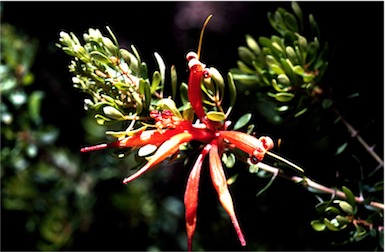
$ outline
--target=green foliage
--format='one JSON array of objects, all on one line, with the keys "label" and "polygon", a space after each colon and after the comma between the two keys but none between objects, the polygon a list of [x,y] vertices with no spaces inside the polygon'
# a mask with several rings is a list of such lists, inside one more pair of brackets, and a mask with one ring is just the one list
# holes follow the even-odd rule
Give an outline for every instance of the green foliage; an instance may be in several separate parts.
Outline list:
[{"label": "green foliage", "polygon": [[[358,212],[362,206],[358,206],[351,190],[346,187],[342,187],[346,200],[341,200],[333,199],[319,203],[316,207],[317,212],[320,214],[320,218],[312,221],[311,224],[314,230],[319,232],[324,231],[340,232],[341,233],[339,237],[341,237],[339,241],[335,240],[334,243],[343,244],[351,242],[357,242],[369,236],[376,238],[380,240],[383,239],[383,233],[379,227],[378,228],[379,223],[383,222],[383,215],[380,210],[375,211],[363,219],[363,214]],[[379,241],[379,249],[383,249],[383,243]]]},{"label": "green foliage", "polygon": [[296,117],[306,112],[310,104],[319,100],[322,96],[323,90],[320,82],[328,64],[325,59],[327,55],[327,44],[321,45],[318,27],[312,15],[309,16],[310,30],[310,34],[305,37],[304,23],[302,11],[298,4],[293,1],[292,6],[294,14],[291,13],[282,8],[278,8],[274,13],[268,13],[268,19],[271,25],[280,35],[272,35],[270,38],[262,36],[257,41],[250,35],[246,35],[246,46],[240,46],[238,49],[239,60],[237,62],[237,68],[231,69],[235,81],[239,84],[245,85],[248,89],[257,87],[257,92],[267,95],[275,108],[275,113],[281,116],[292,116]]},{"label": "green foliage", "polygon": [[[1,28],[1,46],[2,50],[0,70],[1,84],[0,88],[1,92],[1,170],[2,212],[12,212],[21,218],[26,215],[25,230],[18,231],[23,238],[28,237],[34,243],[30,245],[36,250],[59,250],[67,247],[74,241],[74,234],[78,232],[80,226],[87,227],[90,223],[90,212],[96,199],[92,190],[98,180],[108,177],[100,171],[85,172],[81,164],[79,155],[72,154],[67,148],[57,146],[57,140],[60,134],[59,129],[52,125],[45,124],[41,109],[44,105],[45,92],[41,90],[35,90],[34,75],[31,70],[36,55],[38,40],[29,38],[10,24],[2,23]],[[109,177],[114,175],[111,171]],[[8,224],[3,226],[9,228]]]},{"label": "green foliage", "polygon": [[[179,107],[172,98],[165,96],[164,91],[166,73],[170,73],[171,78],[172,97],[176,97],[177,87],[177,76],[175,66],[168,70],[163,58],[157,53],[153,53],[159,70],[149,74],[146,63],[142,60],[139,52],[133,44],[130,51],[120,47],[116,38],[108,26],[109,37],[104,36],[98,29],[91,29],[83,35],[84,43],[80,41],[76,35],[72,33],[61,32],[58,47],[73,58],[68,69],[74,74],[73,80],[74,87],[88,94],[91,97],[84,100],[85,109],[94,111],[96,121],[101,125],[118,121],[131,122],[123,131],[109,132],[110,136],[122,137],[133,133],[145,126],[151,126],[153,121],[149,115],[151,110],[170,110],[175,116],[193,121],[194,114],[187,98],[187,87],[186,83],[181,83],[180,94],[182,103]],[[216,68],[210,67],[211,76],[204,81],[202,87],[204,95],[203,101],[208,111],[208,116],[215,121],[223,121],[231,111],[235,102],[236,92],[235,85],[230,73],[228,77],[230,95],[229,107],[225,114],[222,107],[225,82],[221,73]]]},{"label": "green foliage", "polygon": [[95,110],[97,113],[95,116],[99,124],[112,121],[134,120],[138,116],[149,114],[148,113],[153,97],[159,97],[163,91],[165,68],[162,58],[156,53],[155,56],[160,70],[153,73],[150,80],[148,73],[147,64],[143,62],[137,49],[133,45],[130,51],[120,48],[117,40],[111,30],[107,27],[110,37],[103,36],[101,32],[97,29],[91,29],[83,35],[84,41],[83,45],[74,33],[60,32],[60,42],[57,46],[74,58],[68,68],[75,76],[73,80],[75,87],[89,94],[92,98],[85,101],[86,108]]}]

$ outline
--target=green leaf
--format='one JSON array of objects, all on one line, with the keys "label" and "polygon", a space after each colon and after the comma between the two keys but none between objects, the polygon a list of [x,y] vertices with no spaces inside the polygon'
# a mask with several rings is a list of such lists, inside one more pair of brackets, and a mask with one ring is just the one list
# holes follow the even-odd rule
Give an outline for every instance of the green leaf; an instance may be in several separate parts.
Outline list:
[{"label": "green leaf", "polygon": [[112,120],[100,114],[96,114],[95,116],[96,122],[100,125],[104,125],[106,121],[107,122],[109,122]]},{"label": "green leaf", "polygon": [[304,74],[305,70],[299,65],[295,65],[293,68],[294,73],[301,76]]},{"label": "green leaf", "polygon": [[279,65],[279,62],[273,57],[275,56],[270,55],[266,55],[265,59],[266,63],[270,66],[271,65]]},{"label": "green leaf", "polygon": [[159,70],[161,77],[161,84],[163,88],[165,82],[165,78],[166,66],[163,59],[162,58],[159,54],[155,52],[154,55],[156,59],[159,69]]},{"label": "green leaf", "polygon": [[125,118],[123,114],[118,110],[115,108],[111,106],[105,106],[107,107],[103,107],[103,113],[108,117],[112,119],[119,120],[124,120]]},{"label": "green leaf", "polygon": [[306,82],[311,82],[314,78],[315,76],[311,73],[305,73],[304,72],[303,77],[304,82],[308,83]]},{"label": "green leaf", "polygon": [[286,12],[283,17],[285,21],[286,26],[290,31],[294,32],[298,32],[298,27],[297,20],[296,20],[294,15],[288,12]]},{"label": "green leaf", "polygon": [[120,138],[128,136],[132,136],[137,133],[143,131],[147,128],[147,126],[143,126],[139,128],[134,130],[124,131],[106,131],[105,134],[116,138]]},{"label": "green leaf", "polygon": [[237,130],[243,127],[248,124],[252,117],[252,114],[250,113],[246,113],[248,114],[245,114],[239,118],[237,122],[235,124],[233,129],[236,130]]},{"label": "green leaf", "polygon": [[282,69],[279,65],[273,64],[270,65],[271,71],[272,69],[274,73],[278,75],[283,74],[286,72],[283,70]]},{"label": "green leaf", "polygon": [[255,74],[256,72],[256,71],[252,69],[243,62],[239,60],[236,62],[237,64],[238,69],[245,73],[250,74]]},{"label": "green leaf", "polygon": [[244,74],[232,73],[233,79],[240,82],[241,84],[246,85],[253,85],[259,82],[260,80],[260,79],[257,75],[253,74],[252,75],[248,74]]},{"label": "green leaf", "polygon": [[293,2],[295,1],[291,2],[291,8],[292,8],[294,13],[297,17],[299,19],[301,31],[303,28],[303,16],[302,11],[300,7],[297,2]]},{"label": "green leaf", "polygon": [[226,119],[226,115],[222,112],[212,111],[210,111],[206,114],[208,119],[215,122],[220,122],[225,120]]},{"label": "green leaf", "polygon": [[283,88],[281,84],[280,86],[275,79],[272,79],[271,82],[272,85],[275,90],[279,92],[284,92],[289,90],[287,88]]},{"label": "green leaf", "polygon": [[174,65],[172,65],[171,68],[171,82],[172,92],[172,96],[175,100],[176,99],[177,85],[177,74],[176,69]]},{"label": "green leaf", "polygon": [[312,34],[314,34],[314,36],[319,37],[320,37],[320,31],[318,26],[313,15],[311,13],[309,16],[309,21],[311,29]]},{"label": "green leaf", "polygon": [[294,98],[294,94],[290,93],[276,93],[275,96],[276,100],[282,102],[287,102],[293,99]]},{"label": "green leaf", "polygon": [[235,155],[233,153],[229,153],[229,155],[226,154],[228,153],[223,153],[222,157],[222,161],[225,165],[228,168],[232,168],[234,165],[236,161]]},{"label": "green leaf", "polygon": [[119,48],[119,44],[118,41],[116,37],[109,26],[106,26],[106,28],[110,35],[113,40],[113,41],[117,48],[118,46]]},{"label": "green leaf", "polygon": [[261,50],[258,44],[251,35],[246,34],[246,43],[249,48],[257,55],[259,55],[261,52]]},{"label": "green leaf", "polygon": [[44,93],[41,91],[35,91],[29,96],[28,105],[28,109],[29,115],[32,121],[33,121],[36,123],[40,123],[41,119],[40,111],[41,107],[41,103],[44,96]]},{"label": "green leaf", "polygon": [[118,52],[118,47],[107,37],[102,37],[102,41],[105,47],[110,54],[116,56]]},{"label": "green leaf", "polygon": [[305,108],[301,110],[294,115],[295,118],[298,117],[306,112],[307,112],[308,108]]},{"label": "green leaf", "polygon": [[228,185],[232,185],[236,180],[239,174],[235,174],[235,175],[231,177],[228,179],[227,178],[227,183]]},{"label": "green leaf", "polygon": [[283,85],[290,85],[290,80],[286,74],[281,74],[277,76],[278,83],[282,84]]},{"label": "green leaf", "polygon": [[228,78],[229,91],[230,97],[229,107],[226,113],[228,115],[229,115],[234,105],[235,105],[237,93],[235,84],[233,78],[232,74],[229,72],[227,76]]},{"label": "green leaf", "polygon": [[354,211],[353,213],[353,209],[352,204],[351,206],[348,202],[344,201],[341,201],[340,200],[339,205],[344,212],[350,215],[353,215]]},{"label": "green leaf", "polygon": [[134,92],[131,94],[134,99],[136,103],[136,113],[137,115],[141,114],[141,113],[143,109],[143,101],[141,97],[137,92]]},{"label": "green leaf", "polygon": [[257,59],[256,58],[256,57],[250,49],[246,47],[242,46],[241,46],[239,47],[238,48],[238,54],[240,59],[248,65],[252,65],[253,60]]},{"label": "green leaf", "polygon": [[281,58],[280,61],[281,64],[283,69],[288,77],[292,79],[294,79],[293,66],[291,61],[287,58],[285,59]]},{"label": "green leaf", "polygon": [[157,104],[162,110],[170,110],[173,114],[175,116],[179,118],[182,118],[182,116],[178,110],[174,101],[175,100],[173,100],[169,98],[162,98],[164,99],[159,100]]},{"label": "green leaf", "polygon": [[299,47],[302,53],[306,53],[307,52],[308,44],[307,39],[301,35],[297,33],[296,34],[298,38],[298,41]]},{"label": "green leaf", "polygon": [[139,73],[139,67],[141,63],[140,62],[133,53],[130,52],[125,49],[120,49],[120,53],[125,62],[129,65],[129,70],[130,68],[132,72],[136,74]]},{"label": "green leaf", "polygon": [[150,106],[151,102],[151,97],[152,99],[150,87],[148,82],[142,79],[140,79],[139,82],[139,89],[141,94],[143,95],[144,99],[144,108],[148,110]]},{"label": "green leaf", "polygon": [[312,227],[315,231],[324,231],[326,227],[326,225],[324,224],[325,223],[319,220],[312,220],[314,221],[310,221],[312,222],[310,223]]},{"label": "green leaf", "polygon": [[182,110],[182,113],[183,119],[190,121],[193,121],[194,119],[194,115],[195,115],[193,110],[190,106],[189,108],[186,108]]},{"label": "green leaf", "polygon": [[283,112],[288,110],[289,108],[289,106],[280,106],[282,107],[277,107],[276,110],[280,112]]},{"label": "green leaf", "polygon": [[357,238],[362,236],[366,234],[367,231],[363,227],[359,225],[355,225],[356,231],[355,235],[354,235],[356,238],[357,240]]},{"label": "green leaf", "polygon": [[142,61],[141,62],[141,58],[139,52],[134,45],[131,45],[131,50],[133,51],[133,55],[134,53],[136,60],[137,58],[138,66],[140,66]]},{"label": "green leaf", "polygon": [[[343,226],[351,222],[350,221],[347,217],[346,217],[339,215],[338,216],[337,214],[336,219],[341,226]],[[343,227],[344,228],[347,226]]]},{"label": "green leaf", "polygon": [[189,102],[188,99],[188,85],[186,83],[182,83],[180,87],[180,97],[183,105],[187,104]]},{"label": "green leaf", "polygon": [[266,37],[262,36],[257,40],[259,40],[259,44],[260,44],[264,47],[272,48],[270,47],[272,47],[272,43],[270,39]]},{"label": "green leaf", "polygon": [[354,207],[356,204],[355,197],[353,193],[350,189],[345,186],[342,186],[342,191],[345,193],[347,202]]},{"label": "green leaf", "polygon": [[215,84],[215,87],[216,91],[219,91],[219,96],[222,97],[223,97],[224,90],[225,84],[224,80],[221,74],[216,68],[212,67],[210,67],[211,80],[213,80]]},{"label": "green leaf", "polygon": [[278,55],[282,55],[284,53],[284,49],[282,48],[280,44],[274,41],[272,43],[272,48],[275,48],[276,50]]},{"label": "green leaf", "polygon": [[152,79],[151,90],[150,88],[151,94],[154,94],[157,90],[161,81],[161,76],[159,72],[157,71],[156,70],[153,74]]},{"label": "green leaf", "polygon": [[288,58],[289,58],[291,62],[295,64],[299,64],[300,63],[296,54],[293,48],[294,47],[288,46],[286,48],[286,54]]},{"label": "green leaf", "polygon": [[340,214],[340,210],[336,207],[332,206],[328,206],[324,211],[326,212],[330,212],[334,214]]},{"label": "green leaf", "polygon": [[143,63],[140,66],[140,75],[139,77],[144,79],[148,79],[148,71],[147,64],[145,62],[141,62]]},{"label": "green leaf", "polygon": [[329,230],[334,231],[339,231],[339,228],[337,227],[330,221],[326,218],[324,218],[324,223]]},{"label": "green leaf", "polygon": [[339,147],[338,148],[335,154],[335,155],[339,155],[340,154],[345,150],[348,145],[348,143],[346,142]]},{"label": "green leaf", "polygon": [[249,172],[252,173],[258,173],[259,169],[260,168],[256,165],[250,165],[249,168]]}]

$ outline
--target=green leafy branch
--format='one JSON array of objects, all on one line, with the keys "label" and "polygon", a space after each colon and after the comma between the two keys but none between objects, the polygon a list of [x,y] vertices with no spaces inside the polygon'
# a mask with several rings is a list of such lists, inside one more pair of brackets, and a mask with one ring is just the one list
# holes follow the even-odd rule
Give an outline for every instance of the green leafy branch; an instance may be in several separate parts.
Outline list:
[{"label": "green leafy branch", "polygon": [[309,36],[304,36],[304,23],[302,10],[296,2],[292,2],[292,7],[294,14],[287,11],[283,8],[279,8],[273,13],[268,12],[268,19],[273,28],[278,32],[280,36],[272,35],[270,38],[262,36],[257,41],[250,35],[246,35],[246,46],[240,46],[238,49],[239,60],[236,62],[238,67],[230,70],[232,72],[237,83],[250,87],[258,87],[260,92],[273,99],[271,102],[275,104],[277,113],[288,113],[297,117],[306,112],[311,103],[318,100],[323,91],[320,85],[320,81],[328,65],[326,61],[326,57],[328,49],[327,43],[322,45],[320,39],[319,29],[313,15],[309,14],[310,32]]}]

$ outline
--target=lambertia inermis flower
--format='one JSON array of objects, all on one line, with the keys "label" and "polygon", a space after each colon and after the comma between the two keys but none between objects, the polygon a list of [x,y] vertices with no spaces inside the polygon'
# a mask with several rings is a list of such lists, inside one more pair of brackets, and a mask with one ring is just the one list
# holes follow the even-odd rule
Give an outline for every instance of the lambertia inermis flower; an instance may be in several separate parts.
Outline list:
[{"label": "lambertia inermis flower", "polygon": [[231,194],[230,194],[224,169],[222,165],[221,157],[224,151],[237,148],[249,155],[249,162],[255,164],[262,160],[266,152],[274,146],[272,139],[266,136],[258,138],[242,132],[233,130],[227,130],[228,121],[218,122],[209,119],[203,105],[202,98],[201,84],[205,78],[210,78],[210,70],[205,68],[204,64],[200,62],[196,53],[191,52],[186,55],[190,71],[188,86],[188,97],[192,108],[197,118],[197,122],[193,122],[176,116],[169,110],[158,111],[154,110],[150,112],[150,116],[154,119],[155,123],[156,129],[144,129],[132,135],[115,142],[102,144],[83,148],[81,151],[84,152],[108,148],[130,148],[134,147],[139,148],[150,144],[158,147],[153,155],[147,158],[148,162],[136,172],[123,180],[123,183],[128,183],[134,180],[144,173],[178,152],[181,146],[191,141],[197,141],[202,143],[202,149],[194,164],[188,178],[184,196],[185,214],[188,243],[188,250],[192,250],[192,240],[196,228],[199,186],[200,176],[203,162],[208,154],[208,161],[211,179],[214,187],[217,192],[220,202],[230,218],[242,246],[246,246],[246,240],[237,219]]}]

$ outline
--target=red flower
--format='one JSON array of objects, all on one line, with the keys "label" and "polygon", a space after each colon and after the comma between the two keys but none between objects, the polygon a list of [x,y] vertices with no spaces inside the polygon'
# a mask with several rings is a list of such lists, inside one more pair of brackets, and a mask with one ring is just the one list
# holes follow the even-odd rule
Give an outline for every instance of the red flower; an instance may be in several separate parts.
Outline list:
[{"label": "red flower", "polygon": [[193,167],[190,173],[186,187],[184,198],[186,225],[188,241],[188,249],[192,251],[192,240],[196,226],[199,184],[202,165],[206,155],[209,155],[209,166],[212,183],[218,194],[219,199],[223,207],[229,216],[237,234],[242,246],[246,245],[245,239],[238,222],[235,212],[232,198],[227,185],[226,176],[222,165],[221,158],[223,151],[227,149],[237,148],[249,154],[251,163],[256,163],[262,160],[266,152],[272,148],[274,144],[271,138],[265,136],[258,139],[252,136],[242,132],[226,130],[226,123],[220,123],[209,120],[206,116],[202,101],[201,87],[200,86],[203,78],[208,76],[209,72],[205,70],[205,66],[198,60],[195,53],[189,53],[187,57],[189,61],[190,74],[189,81],[188,97],[191,105],[196,115],[202,123],[193,125],[191,121],[175,117],[170,111],[166,110],[161,112],[155,111],[151,111],[150,116],[154,119],[157,130],[144,130],[136,134],[112,143],[104,144],[83,148],[81,152],[96,150],[111,147],[125,148],[134,147],[141,147],[145,145],[150,144],[158,146],[156,152],[149,158],[147,163],[139,170],[130,176],[124,179],[123,183],[127,183],[137,178],[145,172],[179,151],[179,146],[193,140],[201,142],[204,146]]}]

